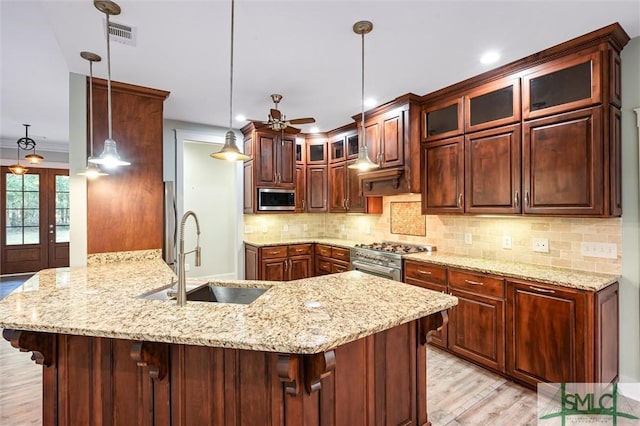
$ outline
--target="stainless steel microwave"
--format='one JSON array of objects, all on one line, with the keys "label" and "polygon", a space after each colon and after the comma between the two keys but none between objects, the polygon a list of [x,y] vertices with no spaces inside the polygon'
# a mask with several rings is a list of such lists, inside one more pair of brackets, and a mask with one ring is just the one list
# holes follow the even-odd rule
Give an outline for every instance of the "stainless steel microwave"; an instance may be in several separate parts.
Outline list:
[{"label": "stainless steel microwave", "polygon": [[258,211],[295,211],[295,189],[284,189],[258,188]]}]

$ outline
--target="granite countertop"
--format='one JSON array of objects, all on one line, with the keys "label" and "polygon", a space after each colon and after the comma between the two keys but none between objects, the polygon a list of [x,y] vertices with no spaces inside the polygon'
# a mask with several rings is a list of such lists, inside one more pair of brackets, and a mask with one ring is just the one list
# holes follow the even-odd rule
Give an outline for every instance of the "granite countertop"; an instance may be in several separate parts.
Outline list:
[{"label": "granite countertop", "polygon": [[526,264],[522,263],[478,258],[435,252],[431,253],[422,253],[403,255],[404,259],[431,263],[445,266],[461,268],[477,272],[499,275],[504,277],[520,279],[590,291],[598,291],[617,281],[620,277],[616,275],[594,273]]},{"label": "granite countertop", "polygon": [[335,238],[315,237],[297,237],[299,238],[274,239],[252,238],[245,238],[244,243],[260,247],[265,247],[278,245],[299,244],[306,244],[317,243],[341,247],[349,249],[353,247],[357,244],[363,243],[363,241],[348,240]]},{"label": "granite countertop", "polygon": [[146,259],[139,261],[126,261],[77,267],[42,270],[0,302],[0,328],[174,343],[288,353],[319,353],[371,334],[441,311],[458,304],[455,297],[354,271],[288,282],[232,281],[215,281],[221,285],[265,287],[270,289],[249,305],[196,302],[189,302],[182,308],[173,301],[138,299],[141,294],[169,285],[176,278],[172,270],[160,259]]}]

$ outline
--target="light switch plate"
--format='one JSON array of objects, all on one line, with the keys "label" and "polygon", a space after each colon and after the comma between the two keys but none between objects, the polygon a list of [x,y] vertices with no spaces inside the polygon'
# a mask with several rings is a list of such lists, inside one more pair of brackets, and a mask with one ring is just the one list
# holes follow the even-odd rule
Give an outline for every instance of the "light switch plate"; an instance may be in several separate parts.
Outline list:
[{"label": "light switch plate", "polygon": [[617,258],[617,245],[613,243],[582,242],[582,255],[586,257],[593,257],[615,259]]},{"label": "light switch plate", "polygon": [[465,233],[464,236],[464,243],[468,245],[471,245],[473,240],[472,235],[471,233]]}]

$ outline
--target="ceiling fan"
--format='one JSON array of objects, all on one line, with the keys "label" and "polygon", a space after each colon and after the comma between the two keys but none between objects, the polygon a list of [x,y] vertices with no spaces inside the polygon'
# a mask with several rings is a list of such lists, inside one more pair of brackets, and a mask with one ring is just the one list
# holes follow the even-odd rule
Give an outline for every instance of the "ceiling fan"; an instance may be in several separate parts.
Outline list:
[{"label": "ceiling fan", "polygon": [[315,123],[315,119],[310,117],[287,120],[285,115],[278,109],[278,104],[282,99],[282,95],[278,94],[272,94],[271,98],[274,103],[274,108],[271,108],[268,117],[268,121],[254,120],[248,120],[257,124],[265,126],[276,131],[282,131],[288,133],[298,133],[302,130],[292,126],[295,125]]}]

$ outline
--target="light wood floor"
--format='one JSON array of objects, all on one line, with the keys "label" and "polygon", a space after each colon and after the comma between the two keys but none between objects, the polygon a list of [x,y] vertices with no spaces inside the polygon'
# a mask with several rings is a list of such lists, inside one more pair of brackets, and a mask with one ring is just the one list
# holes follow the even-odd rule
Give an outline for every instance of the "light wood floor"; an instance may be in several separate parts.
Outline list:
[{"label": "light wood floor", "polygon": [[[430,348],[428,354],[428,409],[430,420],[434,426],[481,425],[536,425],[536,393],[437,349]],[[41,425],[41,367],[30,360],[30,353],[23,353],[14,348],[6,341],[0,338],[0,425],[6,426]]]}]

